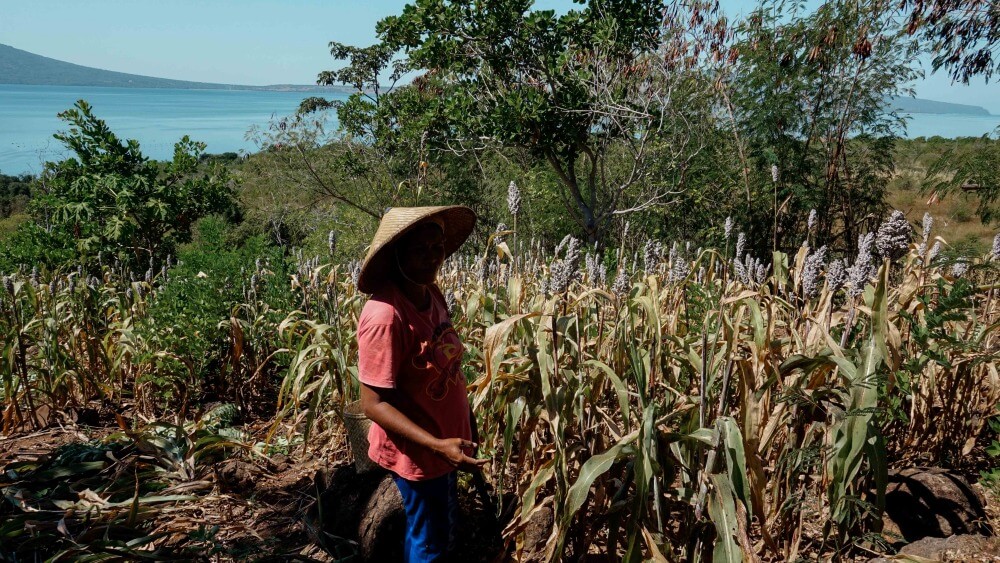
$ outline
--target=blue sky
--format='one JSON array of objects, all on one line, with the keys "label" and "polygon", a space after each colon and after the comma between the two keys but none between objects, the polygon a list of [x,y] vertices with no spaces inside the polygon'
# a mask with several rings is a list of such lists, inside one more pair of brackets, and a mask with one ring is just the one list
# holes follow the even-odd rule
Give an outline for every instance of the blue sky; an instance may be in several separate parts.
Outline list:
[{"label": "blue sky", "polygon": [[[331,40],[364,46],[374,41],[374,24],[382,17],[399,12],[405,0],[155,0],[0,0],[0,43],[61,60],[104,69],[183,80],[257,85],[283,83],[312,84],[319,72],[334,66],[326,45]],[[979,78],[970,86],[952,84],[944,73],[931,75],[927,66],[927,77],[916,84],[917,97],[984,106],[995,114],[1000,114],[1000,82],[986,84]],[[562,9],[572,4],[569,0],[537,0],[538,7]],[[730,0],[723,3],[728,13],[736,14],[754,4]]]}]

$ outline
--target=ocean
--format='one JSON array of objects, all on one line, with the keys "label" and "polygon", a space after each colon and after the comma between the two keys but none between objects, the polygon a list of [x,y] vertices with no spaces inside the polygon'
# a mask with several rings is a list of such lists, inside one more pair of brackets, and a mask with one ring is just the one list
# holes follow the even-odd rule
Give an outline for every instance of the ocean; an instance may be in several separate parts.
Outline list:
[{"label": "ocean", "polygon": [[120,139],[137,139],[144,155],[156,159],[172,159],[174,144],[185,135],[207,144],[206,153],[254,152],[260,149],[245,136],[252,126],[266,128],[272,119],[293,114],[303,99],[314,96],[332,97],[323,93],[305,92],[156,89],[100,87],[0,85],[0,174],[40,173],[46,160],[59,160],[69,153],[52,134],[68,130],[68,125],[56,117],[59,112],[70,109],[77,100],[84,99],[91,105],[94,115],[103,120]]},{"label": "ocean", "polygon": [[[62,159],[68,152],[51,135],[68,127],[55,115],[71,107],[81,97],[90,103],[96,116],[104,120],[119,138],[138,140],[144,154],[155,159],[171,159],[174,143],[187,133],[193,140],[205,142],[209,153],[238,152],[256,152],[259,148],[245,136],[252,126],[266,128],[271,119],[292,114],[303,99],[318,94],[309,92],[198,90],[57,86],[0,85],[0,174],[40,173],[45,161]],[[906,135],[911,138],[938,135],[943,137],[980,136],[1000,128],[1000,115],[983,116],[932,114],[911,114]]]}]

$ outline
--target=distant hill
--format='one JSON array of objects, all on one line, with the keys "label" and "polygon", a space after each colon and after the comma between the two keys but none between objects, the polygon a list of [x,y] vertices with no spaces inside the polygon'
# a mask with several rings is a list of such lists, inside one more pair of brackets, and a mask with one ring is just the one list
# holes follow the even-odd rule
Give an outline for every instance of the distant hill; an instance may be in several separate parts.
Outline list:
[{"label": "distant hill", "polygon": [[[351,88],[341,86],[287,85],[250,86],[186,81],[153,77],[98,69],[61,61],[0,44],[0,84],[127,87],[146,88],[250,90],[261,91],[287,91],[352,93]],[[891,99],[890,104],[901,112],[910,113],[989,115],[986,109],[976,106],[905,97]]]},{"label": "distant hill", "polygon": [[280,85],[258,86],[234,85],[186,81],[152,77],[98,69],[61,61],[0,44],[0,84],[52,85],[65,86],[95,86],[149,88],[247,90],[339,92],[352,92],[350,88],[334,86],[298,85]]},{"label": "distant hill", "polygon": [[901,97],[896,97],[890,103],[901,112],[910,113],[945,114],[956,114],[979,115],[987,116],[992,114],[984,108],[979,106],[941,102],[917,98]]}]

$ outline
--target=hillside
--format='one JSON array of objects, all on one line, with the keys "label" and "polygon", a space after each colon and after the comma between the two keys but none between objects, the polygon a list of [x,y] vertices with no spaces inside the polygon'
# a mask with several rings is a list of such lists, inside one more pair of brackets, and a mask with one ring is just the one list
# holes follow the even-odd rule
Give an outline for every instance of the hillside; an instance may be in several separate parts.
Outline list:
[{"label": "hillside", "polygon": [[917,98],[901,97],[892,98],[891,104],[901,112],[910,113],[943,114],[961,114],[987,116],[992,114],[983,107],[971,105],[950,103]]},{"label": "hillside", "polygon": [[[146,88],[259,90],[276,91],[352,92],[350,88],[339,86],[295,85],[284,84],[260,86],[236,85],[198,82],[159,78],[93,68],[66,62],[32,53],[0,43],[0,84],[127,87]],[[891,100],[892,106],[906,113],[991,115],[986,109],[976,106],[905,97],[898,97]]]},{"label": "hillside", "polygon": [[57,86],[88,86],[154,88],[189,89],[268,90],[291,91],[316,91],[320,92],[351,91],[347,88],[310,85],[281,85],[253,86],[220,84],[167,79],[105,70],[74,64],[35,54],[6,45],[0,44],[0,84],[50,85]]}]

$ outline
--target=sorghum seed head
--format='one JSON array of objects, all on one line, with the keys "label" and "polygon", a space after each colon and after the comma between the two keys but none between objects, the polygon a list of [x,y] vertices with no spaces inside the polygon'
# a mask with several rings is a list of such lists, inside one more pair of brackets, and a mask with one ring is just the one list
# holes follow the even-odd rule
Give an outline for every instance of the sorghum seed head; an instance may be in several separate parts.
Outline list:
[{"label": "sorghum seed head", "polygon": [[874,242],[874,233],[867,233],[859,239],[858,246],[859,251],[854,264],[849,271],[850,286],[851,286],[850,292],[853,297],[860,295],[864,292],[864,288],[867,283],[877,272],[872,253]]},{"label": "sorghum seed head", "polygon": [[625,269],[620,268],[613,284],[612,290],[617,296],[622,297],[628,294],[631,288],[629,277]]},{"label": "sorghum seed head", "polygon": [[588,253],[585,257],[585,265],[588,281],[595,285],[598,281],[598,266],[599,260],[597,255],[593,253]]},{"label": "sorghum seed head", "polygon": [[490,265],[493,259],[493,255],[492,254],[485,256],[480,260],[479,267],[477,270],[477,280],[480,284],[484,284],[488,281],[489,277],[489,273]]},{"label": "sorghum seed head", "polygon": [[662,252],[662,247],[659,242],[649,239],[644,246],[643,261],[645,275],[649,275],[654,271],[660,260],[660,256]]},{"label": "sorghum seed head", "polygon": [[934,245],[933,245],[928,253],[928,260],[933,261],[941,251],[942,249],[940,241],[936,241]]},{"label": "sorghum seed head", "polygon": [[571,238],[566,251],[566,261],[572,273],[576,273],[580,268],[581,244],[579,240],[575,238]]},{"label": "sorghum seed head", "polygon": [[757,284],[763,284],[766,280],[767,276],[768,268],[762,261],[757,261],[755,268],[755,280]]},{"label": "sorghum seed head", "polygon": [[737,278],[743,283],[747,284],[749,280],[749,277],[745,266],[743,260],[734,257],[733,262],[733,268]]},{"label": "sorghum seed head", "polygon": [[548,286],[553,293],[563,293],[568,290],[572,277],[572,271],[566,260],[555,260],[550,267],[550,278]]},{"label": "sorghum seed head", "polygon": [[361,271],[361,262],[357,260],[351,261],[350,272],[352,282],[356,287],[357,285]]},{"label": "sorghum seed head", "polygon": [[456,303],[457,303],[455,295],[453,291],[449,289],[445,294],[446,306],[450,316],[455,313],[456,307]]},{"label": "sorghum seed head", "polygon": [[517,217],[519,215],[521,207],[521,195],[519,189],[514,181],[509,182],[507,198],[508,210],[513,217]]},{"label": "sorghum seed head", "polygon": [[932,229],[933,223],[933,217],[928,213],[930,212],[925,212],[922,222],[922,239],[926,242]]},{"label": "sorghum seed head", "polygon": [[828,267],[826,276],[827,284],[831,291],[835,292],[842,288],[848,280],[848,268],[846,259],[839,259],[833,261]]},{"label": "sorghum seed head", "polygon": [[803,295],[807,298],[812,298],[819,294],[820,284],[820,273],[823,267],[827,248],[828,247],[824,246],[807,256],[803,266],[802,277],[802,281]]},{"label": "sorghum seed head", "polygon": [[912,230],[902,211],[895,210],[888,221],[881,224],[878,230],[876,241],[876,247],[880,255],[894,261],[906,255],[911,238]]},{"label": "sorghum seed head", "polygon": [[567,234],[560,242],[556,247],[554,251],[554,256],[559,256],[563,250],[569,243],[569,241],[573,238],[571,234]]},{"label": "sorghum seed head", "polygon": [[504,239],[504,235],[500,234],[509,230],[508,226],[505,223],[501,222],[497,224],[495,233],[493,239],[493,244],[498,245],[502,243]]},{"label": "sorghum seed head", "polygon": [[690,272],[690,265],[685,254],[675,242],[670,251],[670,264],[669,281],[674,282],[679,282],[687,278]]}]

